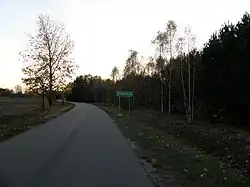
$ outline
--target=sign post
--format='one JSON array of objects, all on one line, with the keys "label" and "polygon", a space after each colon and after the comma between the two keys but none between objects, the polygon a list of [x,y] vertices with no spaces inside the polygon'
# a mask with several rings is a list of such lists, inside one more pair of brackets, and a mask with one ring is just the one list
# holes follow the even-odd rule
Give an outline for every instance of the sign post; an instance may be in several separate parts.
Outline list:
[{"label": "sign post", "polygon": [[121,109],[120,104],[120,95],[119,97],[119,107],[118,111],[119,109],[118,113],[120,114],[120,107]]},{"label": "sign post", "polygon": [[131,116],[131,115],[130,102],[130,97],[128,98],[129,104],[129,116]]},{"label": "sign post", "polygon": [[120,108],[121,110],[120,101],[120,97],[127,97],[128,98],[129,106],[129,117],[131,114],[131,107],[130,98],[133,97],[133,92],[131,91],[116,91],[116,96],[119,97],[119,116],[120,114]]}]

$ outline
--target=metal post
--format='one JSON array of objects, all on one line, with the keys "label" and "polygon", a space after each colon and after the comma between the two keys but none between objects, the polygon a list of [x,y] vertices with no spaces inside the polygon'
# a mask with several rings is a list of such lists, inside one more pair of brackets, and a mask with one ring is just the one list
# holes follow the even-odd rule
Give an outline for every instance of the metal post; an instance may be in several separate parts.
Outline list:
[{"label": "metal post", "polygon": [[129,100],[128,99],[129,102],[129,116],[131,116],[131,115],[130,102],[130,97],[128,98]]},{"label": "metal post", "polygon": [[119,115],[120,113],[120,107],[121,109],[120,102],[120,95],[119,98]]}]

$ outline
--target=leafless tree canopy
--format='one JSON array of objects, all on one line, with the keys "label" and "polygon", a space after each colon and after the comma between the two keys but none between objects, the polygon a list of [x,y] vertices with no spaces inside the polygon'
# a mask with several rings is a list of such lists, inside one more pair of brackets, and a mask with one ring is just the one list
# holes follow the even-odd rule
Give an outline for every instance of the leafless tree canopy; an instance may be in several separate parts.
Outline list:
[{"label": "leafless tree canopy", "polygon": [[134,50],[129,50],[129,57],[127,58],[125,67],[123,72],[124,76],[125,77],[129,75],[130,74],[136,75],[140,73],[140,64],[138,60],[138,52]]},{"label": "leafless tree canopy", "polygon": [[66,79],[71,77],[77,67],[74,61],[70,57],[74,46],[74,42],[70,38],[69,34],[65,30],[64,24],[54,22],[48,15],[40,15],[37,22],[38,30],[36,35],[28,34],[28,42],[26,50],[20,53],[21,60],[23,61],[23,68],[22,70],[25,76],[23,80],[30,89],[39,91],[40,90],[50,93],[51,91],[60,89],[60,87],[64,85]]},{"label": "leafless tree canopy", "polygon": [[116,82],[119,75],[119,70],[116,65],[115,67],[113,67],[111,74],[111,75],[113,82]]},{"label": "leafless tree canopy", "polygon": [[15,88],[15,93],[22,93],[22,89],[21,85],[16,85]]}]

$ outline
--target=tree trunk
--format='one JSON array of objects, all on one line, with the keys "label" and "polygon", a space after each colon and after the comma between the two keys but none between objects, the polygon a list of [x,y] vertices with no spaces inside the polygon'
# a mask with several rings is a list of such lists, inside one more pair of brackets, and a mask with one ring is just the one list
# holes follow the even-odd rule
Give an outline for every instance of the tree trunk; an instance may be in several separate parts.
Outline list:
[{"label": "tree trunk", "polygon": [[171,114],[171,99],[172,85],[172,69],[171,58],[170,60],[170,66],[169,81],[169,88],[168,103],[168,110],[169,120],[172,121],[170,120]]},{"label": "tree trunk", "polygon": [[[53,84],[52,80],[53,82],[53,77],[52,73],[50,73],[49,81],[49,85],[48,100],[49,106],[51,106],[53,101],[52,91],[53,89]],[[52,70],[50,67],[50,72],[53,72],[52,71]]]},{"label": "tree trunk", "polygon": [[42,87],[42,108],[44,111],[45,107],[45,93],[43,85]]},{"label": "tree trunk", "polygon": [[192,123],[191,114],[191,109],[192,111],[191,106],[191,71],[190,60],[188,56],[188,115],[189,113],[188,118],[188,123]]},{"label": "tree trunk", "polygon": [[48,100],[49,108],[52,104],[53,102],[52,99],[53,101],[51,94],[48,94],[47,98]]},{"label": "tree trunk", "polygon": [[161,78],[161,111],[162,115],[164,111],[164,89],[163,78]]},{"label": "tree trunk", "polygon": [[49,106],[50,106],[54,103],[53,102],[52,90],[49,90],[48,97],[47,95],[48,101]]},{"label": "tree trunk", "polygon": [[172,85],[172,35],[170,30],[170,35],[169,40],[170,38],[169,42],[170,56],[170,60],[169,64],[170,62],[170,66],[169,81],[169,90],[168,103],[169,107],[168,105],[169,115],[168,113],[169,117],[169,125],[171,122],[171,101]]},{"label": "tree trunk", "polygon": [[116,98],[115,85],[115,80],[113,80],[113,95],[114,93],[113,99],[113,103],[115,107],[116,104]]},{"label": "tree trunk", "polygon": [[51,47],[49,43],[48,43],[49,59],[49,96],[48,100],[49,106],[51,106],[53,101],[53,97],[52,93],[53,87],[53,79],[52,64],[52,60]]},{"label": "tree trunk", "polygon": [[[168,114],[170,118],[171,114],[171,78],[169,78],[169,82],[168,87],[169,91],[168,96]],[[170,74],[171,74],[171,73],[170,72]]]},{"label": "tree trunk", "polygon": [[194,117],[194,113],[195,107],[194,106],[195,92],[195,65],[193,62],[193,75],[192,79],[193,77],[192,82],[192,107],[191,118],[193,122]]},{"label": "tree trunk", "polygon": [[181,74],[181,79],[182,85],[183,95],[184,101],[184,105],[185,113],[188,121],[188,114],[187,99],[185,87],[185,84],[183,75],[183,71],[182,60],[180,65],[181,67],[180,66]]},{"label": "tree trunk", "polygon": [[161,111],[162,115],[164,111],[164,88],[163,75],[162,70],[163,72],[163,65],[161,63],[162,63],[161,60],[163,60],[162,55],[162,51],[163,49],[161,44],[160,49],[160,55],[159,59],[160,59],[159,63],[160,63],[160,66],[159,70],[158,75],[160,75],[161,83]]}]

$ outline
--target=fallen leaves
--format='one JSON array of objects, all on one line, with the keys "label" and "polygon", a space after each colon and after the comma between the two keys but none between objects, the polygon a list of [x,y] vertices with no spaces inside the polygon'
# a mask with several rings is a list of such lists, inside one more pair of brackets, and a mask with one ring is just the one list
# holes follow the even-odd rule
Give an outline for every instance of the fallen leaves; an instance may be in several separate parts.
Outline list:
[{"label": "fallen leaves", "polygon": [[[149,154],[149,163],[156,167],[158,172],[162,170],[173,172],[179,174],[183,177],[184,181],[179,181],[184,186],[188,186],[197,182],[197,184],[204,184],[204,186],[215,186],[219,183],[230,184],[238,181],[242,182],[244,178],[241,178],[236,169],[229,168],[226,161],[220,158],[221,154],[223,154],[225,159],[228,160],[227,155],[231,160],[236,156],[227,142],[236,142],[228,140],[234,140],[234,135],[229,139],[227,132],[220,137],[221,130],[218,127],[217,132],[211,131],[205,131],[210,129],[200,129],[203,128],[197,125],[195,130],[193,129],[194,125],[187,126],[183,125],[180,129],[175,128],[173,131],[169,132],[167,128],[161,129],[157,128],[161,124],[147,123],[144,118],[143,121],[146,125],[142,127],[142,122],[138,120],[138,124],[134,123],[124,132],[132,131],[130,132],[138,141],[142,141],[146,148]],[[208,154],[207,150],[219,152],[219,160],[212,154]],[[241,161],[247,164],[249,159]],[[191,142],[192,137],[195,142]],[[242,175],[245,171],[241,171]],[[216,144],[216,139],[219,143]]]}]

